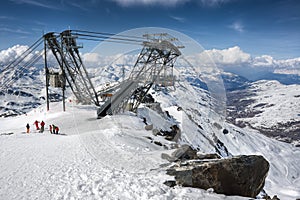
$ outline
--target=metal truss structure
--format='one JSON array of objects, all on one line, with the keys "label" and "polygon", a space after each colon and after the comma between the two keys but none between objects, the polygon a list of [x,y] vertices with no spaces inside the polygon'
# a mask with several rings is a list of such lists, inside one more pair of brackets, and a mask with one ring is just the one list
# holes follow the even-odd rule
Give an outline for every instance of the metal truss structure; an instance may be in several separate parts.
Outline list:
[{"label": "metal truss structure", "polygon": [[[182,54],[178,49],[182,47],[176,44],[177,39],[167,34],[147,34],[142,37],[122,35],[116,35],[108,33],[104,33],[76,30],[67,30],[60,33],[51,32],[44,35],[31,46],[19,57],[2,70],[3,77],[12,69],[19,69],[23,64],[23,68],[37,62],[40,58],[44,57],[44,62],[46,75],[47,107],[49,111],[49,83],[56,85],[53,87],[61,87],[63,92],[63,108],[65,111],[65,92],[66,86],[70,87],[78,102],[84,104],[93,104],[98,106],[97,114],[98,118],[128,110],[135,112],[143,100],[147,93],[153,85],[167,86],[166,82],[169,82],[168,77],[173,77],[173,69],[176,58]],[[131,44],[138,44],[143,46],[136,62],[128,78],[124,80],[114,88],[111,95],[106,99],[104,103],[100,104],[99,100],[101,93],[98,94],[81,59],[79,49],[82,47],[76,43],[78,39],[112,42]],[[51,51],[59,66],[60,73],[50,70],[48,66],[47,54]],[[30,59],[27,59],[44,41],[44,49]],[[9,87],[12,81],[8,78],[3,78],[2,87]],[[29,61],[25,62],[26,59]]]},{"label": "metal truss structure", "polygon": [[159,39],[155,39],[155,38],[150,41],[143,42],[143,48],[140,53],[131,73],[128,79],[121,83],[120,87],[117,92],[100,107],[97,112],[98,118],[100,118],[108,114],[113,114],[118,113],[126,109],[131,111],[136,112],[138,107],[150,89],[161,77],[162,72],[165,74],[173,74],[173,68],[177,57],[181,55],[181,53],[178,48],[178,47],[171,43],[171,41],[164,38]]},{"label": "metal truss structure", "polygon": [[[92,103],[99,106],[99,102],[97,94],[95,89],[90,79],[87,71],[84,66],[78,50],[81,47],[77,45],[76,36],[71,35],[71,31],[68,30],[63,32],[58,36],[53,33],[48,33],[44,35],[45,42],[46,48],[50,49],[55,57],[60,67],[62,75],[62,86],[64,92],[65,86],[65,80],[66,80],[73,93],[79,102],[83,104],[90,104]],[[46,66],[46,75],[49,75],[48,70]]]}]

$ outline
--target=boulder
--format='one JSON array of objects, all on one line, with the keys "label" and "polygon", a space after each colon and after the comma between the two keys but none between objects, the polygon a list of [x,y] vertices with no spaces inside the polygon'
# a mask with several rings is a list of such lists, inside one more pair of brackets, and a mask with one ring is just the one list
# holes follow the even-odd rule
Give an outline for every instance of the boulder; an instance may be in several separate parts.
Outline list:
[{"label": "boulder", "polygon": [[264,159],[264,157],[256,155],[243,155],[230,158],[209,160],[203,161],[190,161],[176,165],[167,170],[167,174],[175,176],[176,184],[189,187],[201,188],[206,190],[212,188],[217,193],[221,193],[227,195],[237,195],[255,198],[263,188],[267,174],[269,169],[269,165],[268,161]]},{"label": "boulder", "polygon": [[184,144],[173,152],[170,157],[168,154],[162,153],[162,158],[168,160],[169,162],[182,161],[194,159],[198,159],[197,152],[197,151],[193,149],[188,145]]},{"label": "boulder", "polygon": [[199,153],[197,154],[198,158],[203,160],[204,159],[220,159],[221,158],[218,154],[214,153],[206,154],[201,154]]},{"label": "boulder", "polygon": [[153,129],[153,124],[148,124],[150,125],[145,125],[145,130],[149,131]]}]

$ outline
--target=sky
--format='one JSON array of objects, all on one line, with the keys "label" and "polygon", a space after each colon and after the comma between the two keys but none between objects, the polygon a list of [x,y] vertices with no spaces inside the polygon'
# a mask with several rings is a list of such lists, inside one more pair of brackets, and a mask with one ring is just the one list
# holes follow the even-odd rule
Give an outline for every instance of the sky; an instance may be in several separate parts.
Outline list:
[{"label": "sky", "polygon": [[[146,27],[161,27],[175,30],[185,34],[199,42],[206,49],[224,49],[237,46],[244,51],[254,56],[269,55],[276,59],[288,59],[300,57],[300,1],[296,0],[163,0],[50,0],[7,0],[1,1],[0,12],[0,51],[18,44],[23,45],[31,45],[45,33],[53,31],[58,32],[68,29],[75,29],[113,33],[117,33],[135,28]],[[89,52],[98,44],[88,42],[84,44],[84,51]]]}]

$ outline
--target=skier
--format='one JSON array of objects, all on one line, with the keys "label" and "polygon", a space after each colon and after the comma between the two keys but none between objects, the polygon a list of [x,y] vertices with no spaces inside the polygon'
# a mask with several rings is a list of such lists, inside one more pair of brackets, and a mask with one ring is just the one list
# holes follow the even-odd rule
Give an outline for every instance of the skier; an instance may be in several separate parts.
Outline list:
[{"label": "skier", "polygon": [[33,124],[36,126],[36,130],[39,130],[39,121],[36,120]]},{"label": "skier", "polygon": [[29,133],[30,129],[30,126],[28,122],[26,126],[27,131],[25,132]]},{"label": "skier", "polygon": [[59,130],[60,129],[56,126],[54,131],[55,131],[56,134],[58,134]]},{"label": "skier", "polygon": [[52,125],[49,125],[49,129],[51,134],[53,133],[52,130]]},{"label": "skier", "polygon": [[59,128],[53,124],[52,125],[53,134],[58,134]]},{"label": "skier", "polygon": [[41,126],[40,132],[43,133],[44,131],[45,122],[43,121],[42,120],[40,124]]},{"label": "skier", "polygon": [[53,123],[52,126],[52,131],[54,135],[55,133],[55,131],[56,127]]}]

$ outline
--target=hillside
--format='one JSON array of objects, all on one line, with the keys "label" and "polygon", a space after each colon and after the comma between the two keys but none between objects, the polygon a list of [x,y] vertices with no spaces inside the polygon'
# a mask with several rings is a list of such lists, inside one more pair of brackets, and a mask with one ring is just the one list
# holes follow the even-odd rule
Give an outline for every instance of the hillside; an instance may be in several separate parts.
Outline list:
[{"label": "hillside", "polygon": [[[51,103],[51,110],[47,112],[44,104],[25,115],[1,119],[0,134],[1,147],[0,198],[5,199],[39,198],[44,199],[187,199],[249,199],[245,198],[212,193],[208,190],[180,187],[171,188],[163,184],[164,181],[172,179],[166,172],[167,161],[160,158],[162,153],[171,154],[174,143],[167,140],[160,136],[153,135],[151,131],[145,131],[143,117],[157,129],[166,129],[173,123],[178,124],[182,130],[180,144],[190,144],[200,152],[205,153],[219,152],[224,157],[232,155],[249,154],[263,155],[270,163],[270,170],[266,180],[265,190],[270,196],[277,195],[282,199],[294,199],[300,197],[299,186],[300,188],[299,167],[300,150],[287,143],[282,143],[264,136],[253,130],[247,128],[241,129],[221,121],[220,117],[209,106],[209,96],[203,89],[193,89],[188,85],[180,86],[174,91],[168,93],[151,91],[152,96],[160,103],[163,112],[152,110],[144,106],[140,107],[139,116],[129,113],[113,116],[109,116],[96,121],[95,107],[76,105],[71,102],[67,102],[67,112],[61,112],[61,103]],[[61,135],[49,134],[48,129],[42,134],[35,131],[32,124],[32,130],[30,134],[25,134],[25,126],[27,122],[31,124],[36,120],[45,120],[47,128],[49,124],[57,124],[61,130]],[[187,97],[195,92],[199,97],[192,100]],[[225,135],[219,127],[228,129],[229,133]],[[224,146],[220,147],[218,141],[224,142]],[[170,117],[166,116],[165,110],[169,113]],[[179,105],[183,110],[177,110]],[[224,149],[228,150],[228,155]]]},{"label": "hillside", "polygon": [[300,127],[299,101],[300,93],[300,89],[299,85],[284,85],[276,81],[261,80],[250,84],[248,88],[241,90],[236,90],[228,93],[228,120],[241,127],[248,126],[258,130],[262,133],[268,136],[273,137],[279,140],[292,143],[299,146],[300,137],[299,133]]},{"label": "hillside", "polygon": [[[274,140],[264,136],[250,127],[241,128],[226,122],[223,114],[222,99],[216,99],[212,96],[211,85],[207,85],[194,75],[195,73],[184,67],[180,67],[174,72],[178,80],[173,87],[168,89],[160,88],[156,90],[151,89],[149,93],[155,102],[151,104],[143,103],[136,114],[128,112],[112,116],[107,116],[101,119],[96,119],[96,106],[76,105],[72,95],[68,91],[67,112],[62,112],[60,91],[51,87],[52,101],[58,101],[50,103],[50,111],[46,111],[44,96],[43,71],[40,69],[30,69],[27,76],[15,78],[12,85],[13,95],[7,90],[1,90],[1,101],[3,116],[0,121],[1,160],[0,183],[1,187],[0,198],[5,199],[39,198],[44,199],[200,199],[246,199],[241,197],[217,194],[212,191],[178,186],[171,188],[165,185],[165,181],[175,179],[165,173],[171,164],[166,160],[162,159],[162,153],[171,155],[179,145],[189,144],[200,153],[216,153],[224,159],[236,155],[262,155],[270,162],[270,169],[265,184],[264,191],[271,196],[277,195],[283,199],[294,199],[300,197],[299,158],[300,150],[292,145]],[[122,79],[120,66],[112,64],[103,69],[89,69],[93,82],[97,84],[97,89],[116,84]],[[271,90],[265,87],[255,88],[255,84],[245,83],[245,79],[227,74],[228,84],[236,93],[236,89],[253,88],[253,92]],[[180,128],[180,136],[177,143],[166,139],[156,133],[170,131],[174,125]],[[47,123],[45,133],[35,132],[33,122],[43,120]],[[49,124],[54,124],[60,127],[61,135],[49,134]],[[25,126],[28,122],[31,126],[31,134],[25,134]],[[130,72],[131,66],[123,66],[125,73]],[[145,123],[154,127],[149,132],[145,128]],[[228,133],[224,134],[223,129],[228,129]],[[278,99],[278,95],[271,98]],[[290,93],[295,96],[296,92]],[[27,103],[29,107],[23,106]]]}]

